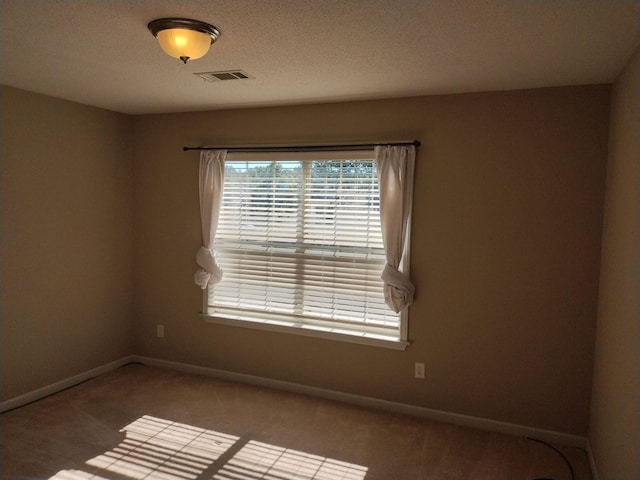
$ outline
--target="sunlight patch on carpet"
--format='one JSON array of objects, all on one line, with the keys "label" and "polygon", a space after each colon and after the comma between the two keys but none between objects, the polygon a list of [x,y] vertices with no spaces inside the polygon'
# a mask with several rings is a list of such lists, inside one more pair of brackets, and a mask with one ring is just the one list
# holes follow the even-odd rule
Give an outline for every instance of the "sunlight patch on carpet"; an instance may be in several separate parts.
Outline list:
[{"label": "sunlight patch on carpet", "polygon": [[245,440],[235,436],[182,423],[145,415],[120,430],[126,436],[116,447],[87,461],[86,470],[70,469],[61,470],[49,480],[120,480],[124,477],[133,480],[297,480],[363,480],[368,472],[366,467],[321,456],[252,440]]},{"label": "sunlight patch on carpet", "polygon": [[288,449],[254,441],[250,441],[212,477],[216,480],[255,479],[336,480],[362,480],[365,476],[368,468],[357,465],[299,451]]}]

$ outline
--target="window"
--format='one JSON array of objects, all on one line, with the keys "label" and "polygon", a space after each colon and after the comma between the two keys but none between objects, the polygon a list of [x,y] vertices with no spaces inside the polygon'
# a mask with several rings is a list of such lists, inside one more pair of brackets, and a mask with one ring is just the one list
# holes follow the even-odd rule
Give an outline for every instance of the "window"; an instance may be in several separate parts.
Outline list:
[{"label": "window", "polygon": [[[386,263],[380,223],[380,206],[377,170],[373,151],[346,152],[260,153],[229,153],[224,164],[224,190],[214,247],[223,274],[222,281],[205,289],[205,315],[214,321],[373,344],[406,348],[407,308],[396,314],[385,303],[381,274]],[[403,271],[407,273],[408,255],[404,255]]]}]

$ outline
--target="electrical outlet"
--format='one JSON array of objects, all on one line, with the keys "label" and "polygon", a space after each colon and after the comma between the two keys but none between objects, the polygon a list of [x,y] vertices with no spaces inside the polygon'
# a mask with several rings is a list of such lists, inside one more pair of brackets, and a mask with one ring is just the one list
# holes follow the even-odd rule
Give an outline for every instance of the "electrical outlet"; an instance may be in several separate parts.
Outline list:
[{"label": "electrical outlet", "polygon": [[156,333],[158,338],[164,338],[164,326],[162,325],[157,325]]},{"label": "electrical outlet", "polygon": [[420,362],[416,362],[414,366],[414,374],[415,378],[420,379],[424,379],[425,377],[425,364]]}]

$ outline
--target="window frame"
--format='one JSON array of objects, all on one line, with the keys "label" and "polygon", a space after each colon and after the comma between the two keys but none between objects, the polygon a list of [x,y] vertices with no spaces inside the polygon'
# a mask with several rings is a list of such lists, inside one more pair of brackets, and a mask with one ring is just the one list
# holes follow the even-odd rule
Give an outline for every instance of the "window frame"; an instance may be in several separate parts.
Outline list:
[{"label": "window frame", "polygon": [[[284,320],[280,316],[276,317],[264,312],[254,314],[246,313],[236,315],[224,312],[209,313],[209,290],[212,286],[203,289],[202,300],[202,312],[200,316],[208,323],[312,337],[399,350],[405,350],[410,344],[408,336],[409,307],[405,308],[399,313],[398,336],[381,335],[374,332],[367,332],[327,326],[309,324],[298,321],[293,316]],[[225,162],[238,161],[275,161],[323,159],[329,160],[348,160],[359,159],[375,161],[375,156],[372,149],[356,150],[319,151],[305,152],[261,152],[257,153],[235,152],[228,152]],[[412,219],[410,214],[408,221],[405,244],[400,269],[409,276],[410,260],[411,224]],[[413,178],[408,180],[413,183]]]}]

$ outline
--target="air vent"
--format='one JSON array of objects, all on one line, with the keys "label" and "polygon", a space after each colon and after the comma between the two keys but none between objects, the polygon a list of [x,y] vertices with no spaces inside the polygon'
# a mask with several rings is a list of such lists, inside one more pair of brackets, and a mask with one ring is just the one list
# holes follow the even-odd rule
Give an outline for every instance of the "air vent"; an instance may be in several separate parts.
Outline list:
[{"label": "air vent", "polygon": [[197,73],[193,74],[209,82],[213,82],[233,80],[238,80],[251,79],[255,78],[245,72],[241,70],[232,70],[228,71],[207,72]]}]

